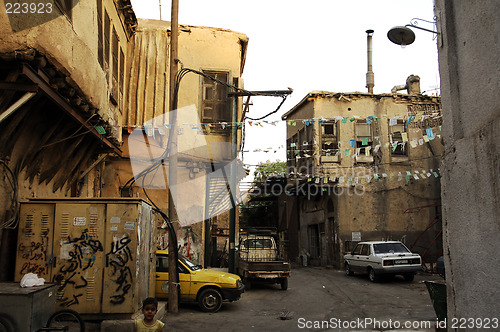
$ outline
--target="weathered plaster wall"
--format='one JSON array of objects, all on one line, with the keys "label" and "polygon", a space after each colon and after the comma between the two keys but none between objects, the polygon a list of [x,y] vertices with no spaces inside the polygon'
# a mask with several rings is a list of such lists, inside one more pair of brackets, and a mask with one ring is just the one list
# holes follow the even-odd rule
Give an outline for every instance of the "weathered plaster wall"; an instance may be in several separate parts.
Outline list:
[{"label": "weathered plaster wall", "polygon": [[[43,54],[63,72],[70,74],[73,81],[83,92],[104,119],[114,125],[118,125],[121,121],[121,115],[117,108],[109,100],[110,88],[106,82],[106,75],[98,61],[98,38],[97,31],[98,25],[96,11],[96,2],[86,1],[80,1],[73,9],[71,21],[64,15],[60,15],[55,4],[53,14],[42,14],[46,17],[54,18],[25,29],[23,22],[32,20],[36,21],[40,19],[40,14],[23,14],[19,17],[20,21],[10,21],[4,10],[0,16],[0,52],[7,52],[29,48],[34,48]],[[104,5],[110,17],[111,23],[115,28],[120,41],[120,45],[125,53],[128,37],[122,26],[122,22],[117,11],[113,0],[103,0]],[[5,0],[0,0],[0,7],[5,8]]]},{"label": "weathered plaster wall", "polygon": [[[125,102],[126,107],[122,123],[124,130],[124,157],[143,158],[147,160],[152,156],[159,156],[165,151],[168,141],[169,130],[164,124],[169,124],[169,90],[170,22],[151,20],[140,20],[136,34],[129,44],[127,82],[126,86],[127,96]],[[207,172],[211,172],[210,159],[216,164],[231,160],[231,136],[208,134],[192,128],[196,122],[201,109],[203,77],[189,72],[181,81],[179,92],[177,123],[182,132],[178,136],[178,178],[177,182],[180,187],[176,207],[180,221],[185,223],[196,222],[188,227],[180,228],[186,224],[178,225],[178,238],[182,253],[188,256],[197,263],[202,263],[204,235],[202,222],[205,214]],[[240,78],[248,39],[245,35],[232,31],[214,28],[187,26],[179,26],[179,69],[183,67],[201,71],[210,70],[229,72],[229,82],[233,84],[233,78]],[[104,195],[120,195],[120,187],[134,176],[129,160],[115,160],[108,161],[106,175],[108,180],[103,191]],[[165,183],[165,174],[162,166],[154,179],[145,181],[151,184],[147,191],[151,199],[164,211],[168,210],[169,201]],[[146,124],[156,127],[154,136],[147,137],[150,143],[148,148],[134,136],[129,134],[132,129],[141,127]],[[145,197],[139,182],[132,187],[132,196]],[[227,214],[217,217],[218,227],[228,229]],[[223,250],[225,237],[218,240],[218,248]],[[201,162],[197,166],[198,172],[193,172],[192,161]],[[238,109],[238,118],[242,113],[241,97]],[[238,130],[238,145],[241,140],[241,130]],[[168,164],[164,171],[168,173]],[[227,143],[218,145],[211,143]],[[241,79],[239,85],[244,85]]]},{"label": "weathered plaster wall", "polygon": [[500,109],[498,93],[500,89],[500,65],[498,59],[500,52],[500,26],[499,21],[500,1],[451,1],[437,0],[435,9],[443,35],[443,44],[438,44],[444,123],[445,156],[443,163],[442,195],[446,248],[445,257],[448,297],[448,318],[498,317],[500,298],[500,275],[496,250],[500,236]]},{"label": "weathered plaster wall", "polygon": [[[168,111],[169,97],[168,93],[169,85],[169,58],[170,22],[140,19],[137,33],[134,39],[130,41],[128,72],[126,111],[123,121],[123,126],[140,126],[154,118],[157,126],[169,122]],[[232,85],[233,78],[240,78],[246,49],[243,45],[248,42],[248,37],[240,33],[222,29],[190,26],[179,26],[179,46],[178,55],[181,62],[178,68],[184,67],[200,71],[211,70],[229,72],[229,81]],[[188,73],[182,80],[179,88],[178,109],[194,106],[200,114],[202,101],[202,77],[194,73]],[[212,157],[217,160],[225,159],[231,160],[230,149],[221,149],[215,147],[211,149]],[[209,143],[213,142],[220,143],[229,141],[231,136],[207,135],[203,138]],[[238,120],[242,116],[241,97],[238,107]],[[241,130],[238,130],[238,142],[241,142]],[[193,121],[180,121],[179,123],[192,123]],[[243,86],[241,79],[238,85]],[[183,130],[192,130],[190,127]]]},{"label": "weathered plaster wall", "polygon": [[[314,128],[313,147],[306,147],[308,156],[299,158],[295,163],[289,161],[289,165],[300,165],[306,159],[315,166],[310,171],[307,181],[312,185],[309,192],[312,196],[298,197],[300,226],[299,252],[309,247],[308,226],[324,222],[325,236],[321,241],[322,250],[327,254],[327,264],[339,265],[343,253],[351,249],[352,232],[361,232],[361,240],[401,240],[413,250],[421,254],[426,253],[424,261],[435,262],[443,249],[440,237],[441,221],[433,218],[440,214],[440,179],[432,175],[417,180],[413,178],[414,171],[430,170],[437,171],[443,151],[439,130],[440,118],[410,122],[406,130],[409,141],[422,138],[426,127],[433,127],[436,138],[427,143],[413,147],[407,144],[408,157],[400,157],[396,160],[391,154],[389,118],[398,116],[408,122],[409,110],[419,109],[420,115],[434,111],[439,115],[441,102],[438,97],[396,94],[373,95],[362,93],[347,93],[343,94],[315,91],[308,95],[285,119],[297,121],[293,127],[288,121],[287,139],[308,127]],[[355,138],[355,126],[357,122],[365,123],[368,116],[376,116],[379,120],[373,120],[373,143],[371,153],[375,162],[364,163],[357,161],[348,141]],[[322,141],[320,119],[332,120],[339,116],[348,118],[345,124],[337,120],[337,139],[340,143],[341,152],[337,161],[324,162],[319,155]],[[335,212],[330,215],[334,223],[325,216],[318,221],[316,211],[326,211],[329,198],[335,202]],[[293,174],[288,182],[297,185],[306,179],[300,173],[297,180]],[[302,120],[317,120],[308,126]],[[348,157],[343,154],[348,147],[352,150]],[[407,171],[412,173],[410,180],[406,181]],[[379,144],[379,149],[376,153],[373,148]],[[299,141],[297,149],[304,148]],[[432,222],[436,223],[426,231]],[[408,208],[414,210],[405,213]],[[380,178],[374,179],[376,173]],[[325,186],[326,191],[320,187]]]}]

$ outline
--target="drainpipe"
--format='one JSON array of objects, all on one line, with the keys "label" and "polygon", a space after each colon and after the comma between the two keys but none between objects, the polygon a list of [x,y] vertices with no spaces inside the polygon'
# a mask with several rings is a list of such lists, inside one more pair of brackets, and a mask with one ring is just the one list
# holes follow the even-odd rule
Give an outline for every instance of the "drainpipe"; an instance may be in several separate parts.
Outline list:
[{"label": "drainpipe", "polygon": [[372,70],[372,36],[374,32],[374,30],[369,29],[371,30],[366,30],[367,36],[367,56],[368,66],[366,76],[366,86],[368,89],[368,93],[373,94],[374,80],[374,74]]}]

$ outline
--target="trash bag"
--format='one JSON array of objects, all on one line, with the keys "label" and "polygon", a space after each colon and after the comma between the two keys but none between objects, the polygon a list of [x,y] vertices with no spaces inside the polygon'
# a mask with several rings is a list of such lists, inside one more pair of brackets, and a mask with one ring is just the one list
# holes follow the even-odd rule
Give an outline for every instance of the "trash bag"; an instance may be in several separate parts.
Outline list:
[{"label": "trash bag", "polygon": [[36,274],[32,273],[28,273],[24,275],[20,282],[20,286],[24,288],[27,287],[39,286],[44,285],[45,281],[45,279],[43,278],[39,278]]}]

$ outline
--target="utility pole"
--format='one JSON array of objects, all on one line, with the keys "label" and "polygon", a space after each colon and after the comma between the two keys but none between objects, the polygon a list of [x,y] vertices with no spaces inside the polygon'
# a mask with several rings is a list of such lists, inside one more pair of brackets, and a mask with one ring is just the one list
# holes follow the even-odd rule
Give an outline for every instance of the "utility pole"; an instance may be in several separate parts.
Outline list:
[{"label": "utility pole", "polygon": [[[235,199],[237,194],[236,191],[236,166],[234,161],[231,166],[230,183],[230,191],[232,207],[230,211],[229,231],[228,272],[231,273],[236,273],[235,258],[235,237],[236,231],[235,227],[236,221],[236,203]],[[231,133],[232,141],[232,160],[235,161],[237,157],[237,124],[238,120],[237,115],[238,108],[237,107],[238,96],[234,94],[232,105],[232,135]]]},{"label": "utility pole", "polygon": [[[170,103],[169,112],[169,120],[172,132],[168,143],[169,147],[169,173],[168,177],[169,187],[169,203],[168,207],[170,222],[178,221],[175,204],[176,198],[176,190],[171,190],[177,185],[177,166],[178,162],[177,151],[177,124],[175,94],[176,75],[178,70],[177,66],[178,50],[178,18],[179,0],[172,0],[171,21],[170,65],[169,98]],[[169,312],[174,313],[178,313],[179,280],[177,271],[178,257],[176,244],[177,243],[175,227],[170,227],[169,252],[169,285],[168,308]]]},{"label": "utility pole", "polygon": [[[229,226],[229,243],[228,272],[232,273],[236,273],[236,252],[235,248],[236,234],[236,215],[237,209],[235,200],[238,195],[236,187],[237,187],[236,174],[236,164],[232,162],[230,178],[230,198],[232,207],[230,211]],[[247,96],[247,97],[254,96],[272,96],[276,97],[281,96],[285,96],[290,94],[294,91],[290,88],[287,90],[263,91],[250,91],[242,92],[234,91],[228,93],[228,97],[232,97],[232,131],[231,135],[232,141],[232,147],[231,151],[233,160],[236,160],[237,154],[237,146],[238,142],[237,138],[238,108],[238,97]]]}]

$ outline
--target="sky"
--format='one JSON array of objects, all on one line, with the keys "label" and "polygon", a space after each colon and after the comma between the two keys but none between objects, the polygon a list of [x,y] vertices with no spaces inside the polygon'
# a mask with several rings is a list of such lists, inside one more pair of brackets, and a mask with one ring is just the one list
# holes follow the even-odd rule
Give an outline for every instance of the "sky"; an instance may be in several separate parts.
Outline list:
[{"label": "sky", "polygon": [[[311,91],[318,90],[333,92],[366,92],[367,52],[366,30],[373,29],[373,70],[375,77],[374,94],[390,93],[392,87],[405,84],[407,77],[412,74],[420,76],[422,93],[439,94],[438,60],[436,41],[432,33],[413,28],[417,40],[404,48],[389,41],[387,37],[388,30],[395,26],[403,26],[410,23],[413,18],[434,21],[433,0],[254,0],[250,1],[236,0],[179,0],[179,24],[214,27],[228,29],[246,34],[250,38],[243,77],[246,90],[284,90],[290,87],[294,90],[277,113],[264,119],[270,123],[280,121],[275,125],[263,123],[263,127],[246,124],[246,130],[243,162],[249,166],[268,161],[286,161],[286,124],[280,117],[299,102]],[[161,19],[171,21],[171,0],[131,0],[137,18],[160,19],[160,2],[161,6]],[[273,97],[253,97],[248,117],[258,118],[276,109],[282,99]],[[418,26],[429,29],[434,29],[432,24],[420,21]]]}]

